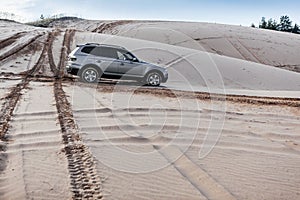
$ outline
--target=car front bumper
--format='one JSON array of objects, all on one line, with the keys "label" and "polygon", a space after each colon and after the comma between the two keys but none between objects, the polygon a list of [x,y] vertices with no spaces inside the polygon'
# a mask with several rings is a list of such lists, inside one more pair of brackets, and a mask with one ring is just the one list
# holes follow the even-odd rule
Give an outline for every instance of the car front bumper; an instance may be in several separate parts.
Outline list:
[{"label": "car front bumper", "polygon": [[163,71],[162,83],[163,83],[167,82],[168,78],[168,73],[166,70],[164,73]]}]

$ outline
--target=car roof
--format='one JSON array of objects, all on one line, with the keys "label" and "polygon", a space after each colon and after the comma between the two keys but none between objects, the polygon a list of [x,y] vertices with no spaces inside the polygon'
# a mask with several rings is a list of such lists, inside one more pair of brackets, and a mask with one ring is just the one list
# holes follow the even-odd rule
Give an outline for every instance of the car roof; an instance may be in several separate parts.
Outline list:
[{"label": "car roof", "polygon": [[106,47],[115,48],[119,49],[126,50],[126,48],[120,46],[108,44],[104,44],[94,43],[87,43],[85,44],[77,45],[77,47],[88,46],[93,46]]}]

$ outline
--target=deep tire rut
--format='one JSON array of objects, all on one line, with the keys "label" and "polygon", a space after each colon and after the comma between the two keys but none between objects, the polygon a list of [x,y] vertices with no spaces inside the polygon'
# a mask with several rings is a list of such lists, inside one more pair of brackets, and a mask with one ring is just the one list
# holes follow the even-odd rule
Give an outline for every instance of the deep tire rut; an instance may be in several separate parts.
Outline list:
[{"label": "deep tire rut", "polygon": [[65,144],[64,150],[67,157],[70,176],[71,187],[71,191],[73,194],[73,199],[102,199],[101,190],[101,181],[97,174],[96,168],[96,164],[93,159],[93,157],[88,148],[83,144],[82,139],[80,135],[79,130],[74,120],[71,106],[67,99],[65,92],[63,90],[62,85],[60,81],[56,81],[54,85],[54,89],[57,109],[59,114],[59,123],[60,123],[63,140],[64,146]]},{"label": "deep tire rut", "polygon": [[61,53],[61,57],[57,71],[57,78],[54,84],[54,91],[57,109],[58,113],[58,117],[61,129],[64,146],[64,151],[66,155],[68,162],[68,166],[70,177],[71,191],[73,195],[73,199],[102,199],[101,188],[101,182],[100,178],[97,173],[96,164],[93,157],[91,152],[84,144],[79,130],[74,120],[71,104],[69,103],[63,88],[61,79],[64,75],[64,67],[66,60],[66,54],[70,51],[70,47],[71,41],[75,33],[75,30],[67,30],[64,37],[63,45]]},{"label": "deep tire rut", "polygon": [[134,21],[128,20],[124,20],[122,21],[116,21],[107,23],[103,23],[99,26],[93,30],[92,31],[92,32],[99,33],[104,33],[108,31],[112,32],[112,34],[116,34],[118,33],[116,32],[113,33],[114,29],[119,26],[127,24],[132,22]]},{"label": "deep tire rut", "polygon": [[51,70],[54,75],[56,75],[58,73],[57,70],[54,60],[52,51],[53,45],[54,40],[57,33],[59,32],[56,31],[54,31],[50,33],[48,37],[49,46],[47,50],[48,55],[48,59],[50,67]]},{"label": "deep tire rut", "polygon": [[[7,132],[9,127],[9,123],[13,114],[13,112],[22,94],[22,91],[26,88],[27,88],[31,80],[30,77],[32,77],[38,72],[42,65],[44,60],[45,54],[49,44],[45,42],[43,49],[43,51],[34,67],[26,72],[24,73],[24,77],[21,82],[12,88],[10,93],[5,97],[5,101],[3,105],[2,105],[0,117],[0,138],[5,141],[5,135]],[[41,37],[39,36],[36,37],[32,39],[34,41],[37,37]],[[30,44],[26,44],[27,47]]]},{"label": "deep tire rut", "polygon": [[25,35],[26,32],[19,32],[10,37],[1,41],[0,42],[0,49],[2,49],[14,43],[16,40]]},{"label": "deep tire rut", "polygon": [[[62,87],[62,83],[64,74],[64,65],[66,60],[66,56],[70,51],[70,44],[75,32],[74,30],[67,30],[65,35],[58,69],[54,64],[52,52],[52,47],[56,32],[57,31],[50,32],[45,43],[44,44],[42,52],[37,62],[32,69],[22,73],[22,81],[11,89],[11,92],[5,97],[5,101],[1,108],[0,121],[0,138],[5,143],[1,145],[1,153],[5,156],[1,156],[2,162],[6,163],[5,158],[7,159],[4,152],[5,152],[7,139],[7,134],[10,126],[10,122],[14,111],[22,95],[24,90],[28,87],[29,83],[37,77],[37,80],[40,80],[40,70],[45,71],[45,66],[49,64],[51,70],[56,77],[54,84],[54,91],[59,122],[61,127],[63,142],[65,146],[63,150],[65,152],[68,162],[68,167],[70,174],[71,191],[74,199],[102,199],[101,188],[101,181],[96,170],[96,164],[90,151],[83,143],[78,129],[73,117],[71,106]],[[9,55],[3,56],[0,59],[4,59],[14,54],[23,49],[42,35],[39,35],[17,49],[11,51]],[[2,166],[0,170],[5,170],[5,166]],[[48,60],[46,59],[48,55]]]},{"label": "deep tire rut", "polygon": [[11,50],[1,55],[0,56],[0,61],[2,61],[19,52],[31,44],[39,38],[43,36],[45,34],[40,34],[32,38],[22,45],[19,46],[14,49]]},{"label": "deep tire rut", "polygon": [[75,34],[75,30],[66,30],[64,37],[63,44],[61,51],[61,54],[59,64],[59,69],[58,67],[56,76],[60,78],[62,78],[64,75],[64,68],[66,60],[67,57],[71,50],[70,51],[71,41],[72,41]]}]

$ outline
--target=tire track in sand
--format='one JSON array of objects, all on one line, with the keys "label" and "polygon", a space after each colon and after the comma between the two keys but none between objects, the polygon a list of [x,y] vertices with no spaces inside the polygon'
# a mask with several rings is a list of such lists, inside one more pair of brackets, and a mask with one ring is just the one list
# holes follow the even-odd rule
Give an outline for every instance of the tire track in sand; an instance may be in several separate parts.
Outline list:
[{"label": "tire track in sand", "polygon": [[19,32],[7,38],[0,41],[0,49],[2,49],[14,43],[16,40],[25,35],[26,32]]},{"label": "tire track in sand", "polygon": [[[134,21],[130,20],[121,20],[121,21],[105,22],[103,23],[99,26],[90,32],[99,33],[111,32],[114,35],[116,35],[118,32],[117,33],[115,29],[115,28],[119,26],[125,25],[129,23],[131,23]],[[113,32],[114,30],[115,32]]]},{"label": "tire track in sand", "polygon": [[43,50],[37,62],[32,69],[29,70],[23,73],[25,75],[24,76],[21,82],[12,88],[11,87],[11,92],[5,97],[5,101],[3,105],[2,105],[0,117],[0,137],[2,140],[5,139],[5,135],[8,130],[9,126],[9,122],[10,120],[17,103],[20,99],[22,92],[28,85],[31,80],[30,78],[36,75],[43,63],[45,58],[47,49],[49,45],[48,43],[45,43],[43,49]]},{"label": "tire track in sand", "polygon": [[[0,165],[0,171],[1,171],[5,170],[7,161],[6,163],[7,156],[5,153],[7,146],[8,135],[7,134],[10,126],[10,122],[17,104],[19,102],[25,88],[26,89],[31,81],[31,77],[35,75],[35,74],[40,68],[44,59],[45,54],[46,50],[47,49],[49,44],[45,43],[44,45],[43,52],[40,56],[37,62],[32,69],[29,70],[24,73],[24,77],[22,79],[20,83],[10,89],[12,91],[3,99],[5,100],[1,108],[0,117],[0,138],[1,142],[0,149],[0,157],[1,163],[5,163]],[[30,43],[29,42],[26,46],[30,45]],[[33,39],[29,41],[33,41],[36,39]],[[37,38],[41,36],[39,36],[34,37]],[[16,53],[16,51],[13,52]]]},{"label": "tire track in sand", "polygon": [[[156,151],[174,167],[183,178],[195,188],[200,194],[208,199],[214,199],[235,200],[236,198],[232,195],[230,191],[228,190],[210,175],[199,166],[186,156],[179,147],[173,146],[169,146],[160,151],[161,146],[156,143],[159,141],[163,141],[163,145],[171,140],[160,135],[150,139],[146,138],[142,135],[138,134],[138,137],[118,137],[114,139],[112,138],[109,139],[110,142],[116,141],[123,145],[127,143],[128,144],[137,143],[140,145],[147,144],[152,146],[155,151]],[[125,128],[136,130],[143,127],[140,123],[139,126],[124,125],[128,127],[120,127],[120,125],[113,125],[109,127],[101,126],[101,130],[105,130],[106,128],[110,131],[117,131],[128,130]],[[96,99],[97,103],[104,107],[100,111],[100,113],[112,113],[113,111],[103,103],[100,99]],[[160,132],[165,132],[169,130],[173,131],[178,130],[178,126],[165,124],[164,125]],[[129,108],[127,109],[121,109],[121,111],[134,111],[143,112],[150,110],[147,108]],[[180,111],[175,109],[166,109],[169,111],[175,112],[180,114]],[[89,91],[85,91],[87,95],[94,96]],[[195,113],[200,112],[191,110],[187,112]],[[107,138],[102,141],[107,143]],[[120,117],[119,115],[114,115],[114,117]],[[191,127],[185,127],[185,129],[189,129]],[[177,159],[179,155],[181,155],[179,159]],[[99,144],[99,139],[96,143]],[[122,117],[118,119],[121,121]],[[93,145],[92,142],[88,144]],[[155,126],[151,126],[151,130],[152,128]],[[141,129],[144,131],[146,129]],[[134,132],[137,133],[138,131]]]},{"label": "tire track in sand", "polygon": [[54,40],[57,33],[57,31],[53,31],[49,34],[48,39],[48,41],[50,45],[49,46],[47,50],[48,57],[48,61],[50,66],[50,68],[53,74],[56,75],[58,74],[56,66],[54,60],[52,51],[53,45]]},{"label": "tire track in sand", "polygon": [[63,89],[62,82],[60,78],[64,76],[64,65],[66,61],[66,55],[70,50],[70,44],[75,32],[74,30],[66,30],[63,43],[59,65],[57,71],[57,77],[54,84],[54,91],[58,116],[62,134],[63,142],[65,146],[64,151],[67,157],[69,173],[70,173],[71,191],[73,195],[73,199],[102,199],[101,188],[101,182],[100,178],[97,173],[96,164],[90,151],[87,146],[83,142],[78,127],[74,120],[73,115],[71,104],[68,101],[65,93]]},{"label": "tire track in sand", "polygon": [[[153,146],[164,158],[168,160],[183,177],[187,180],[203,195],[208,199],[214,199],[233,200],[237,199],[233,195],[206,172],[191,160],[178,148],[174,146],[170,146],[161,152],[159,146],[153,145]],[[171,161],[179,155],[183,155],[180,158],[173,162]]]},{"label": "tire track in sand", "polygon": [[259,57],[252,52],[249,48],[244,45],[240,39],[236,38],[226,38],[226,39],[234,48],[239,53],[241,57],[248,61],[264,64],[270,64],[270,62],[267,63],[262,61]]},{"label": "tire track in sand", "polygon": [[29,40],[25,43],[21,45],[19,45],[15,48],[1,55],[0,56],[0,61],[2,61],[8,58],[24,49],[35,41],[39,38],[43,36],[45,34],[37,34],[39,35],[35,36]]},{"label": "tire track in sand", "polygon": [[[49,32],[47,37],[42,38],[46,40],[42,42],[44,45],[39,57],[33,68],[23,72],[21,83],[13,88],[11,95],[7,97],[7,103],[2,107],[7,113],[4,120],[3,136],[3,150],[7,152],[0,152],[1,167],[0,172],[3,171],[3,175],[0,187],[0,199],[8,199],[12,198],[21,199],[29,198],[46,199],[67,199],[59,197],[71,197],[71,192],[69,189],[69,183],[68,170],[60,159],[59,155],[65,156],[63,152],[61,155],[61,139],[56,135],[60,136],[60,132],[56,128],[55,121],[57,111],[51,118],[39,117],[39,120],[34,120],[30,123],[26,122],[27,117],[21,118],[20,122],[15,114],[19,113],[24,114],[28,114],[27,109],[36,107],[30,101],[34,102],[38,102],[38,96],[35,94],[41,94],[41,92],[34,93],[33,90],[37,91],[39,87],[35,87],[28,91],[27,88],[34,86],[32,82],[36,80],[40,82],[46,80],[41,75],[41,71],[50,71],[47,57],[53,41],[55,32]],[[52,124],[53,132],[48,131],[42,132],[43,128],[38,124]],[[50,107],[53,107],[51,100],[54,95],[49,93],[47,95],[43,95],[42,99],[49,95],[49,102],[41,101]],[[54,80],[52,76],[56,75],[51,73],[47,76],[47,81]],[[49,163],[57,163],[57,166],[49,167]],[[36,124],[33,129],[28,128],[34,124]],[[20,112],[19,108],[23,108],[26,110]],[[46,122],[38,121],[45,118]],[[59,176],[55,181],[54,176]],[[15,177],[20,177],[15,182]],[[66,164],[68,159],[64,158],[65,162]],[[38,162],[32,162],[37,158]],[[47,110],[47,106],[42,108]],[[43,83],[39,86],[43,87]],[[40,87],[40,91],[44,90]],[[55,182],[59,179],[59,183]],[[11,183],[15,184],[12,187]],[[63,190],[60,193],[59,189]],[[40,177],[44,179],[41,181]],[[30,99],[27,101],[24,99]]]}]

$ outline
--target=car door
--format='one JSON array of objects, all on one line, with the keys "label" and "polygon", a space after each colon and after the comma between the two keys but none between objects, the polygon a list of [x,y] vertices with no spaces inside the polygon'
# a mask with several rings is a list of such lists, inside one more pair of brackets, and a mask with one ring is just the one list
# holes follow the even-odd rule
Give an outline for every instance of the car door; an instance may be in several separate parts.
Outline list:
[{"label": "car door", "polygon": [[118,50],[117,52],[118,58],[117,62],[119,62],[119,72],[122,76],[131,77],[142,77],[143,75],[143,67],[136,57],[129,52],[121,50]]},{"label": "car door", "polygon": [[97,56],[96,61],[100,66],[104,74],[113,75],[119,75],[119,63],[115,61],[117,61],[117,52],[114,48],[106,47],[97,47],[97,53],[96,51]]}]

